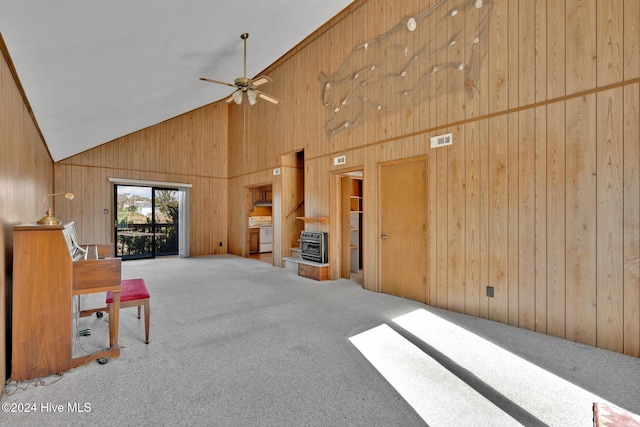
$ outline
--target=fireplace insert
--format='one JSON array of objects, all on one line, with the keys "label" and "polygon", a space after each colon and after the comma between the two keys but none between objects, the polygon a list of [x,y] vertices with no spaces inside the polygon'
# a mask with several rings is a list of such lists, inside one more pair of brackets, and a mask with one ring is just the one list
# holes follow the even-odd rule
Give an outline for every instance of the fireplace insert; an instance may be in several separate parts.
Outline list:
[{"label": "fireplace insert", "polygon": [[328,262],[328,233],[322,232],[302,231],[300,237],[301,257],[305,260],[321,263],[323,264]]}]

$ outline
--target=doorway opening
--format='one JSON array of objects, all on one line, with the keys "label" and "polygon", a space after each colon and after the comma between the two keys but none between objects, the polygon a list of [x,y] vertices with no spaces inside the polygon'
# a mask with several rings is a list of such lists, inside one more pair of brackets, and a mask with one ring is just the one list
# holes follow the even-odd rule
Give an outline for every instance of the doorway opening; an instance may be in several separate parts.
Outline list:
[{"label": "doorway opening", "polygon": [[247,221],[247,245],[246,252],[249,257],[273,264],[273,219],[272,221],[273,209],[272,200],[273,188],[271,183],[259,186],[251,187],[246,188],[248,206],[247,207],[248,216]]},{"label": "doorway opening", "polygon": [[354,281],[364,287],[364,265],[363,249],[364,213],[363,170],[355,170],[337,175],[338,199],[336,217],[340,219],[339,224],[334,231],[339,238],[339,277]]},{"label": "doorway opening", "polygon": [[114,212],[116,212],[115,231],[115,255],[125,260],[153,258],[158,256],[179,255],[179,203],[180,197],[178,189],[147,186],[123,185],[115,184],[114,195]]},{"label": "doorway opening", "polygon": [[301,232],[305,230],[305,223],[298,218],[305,216],[305,167],[304,150],[281,155],[280,197],[281,209],[281,228],[279,238],[281,243],[279,256],[281,261],[277,265],[298,272],[298,262],[301,258],[300,238]]}]

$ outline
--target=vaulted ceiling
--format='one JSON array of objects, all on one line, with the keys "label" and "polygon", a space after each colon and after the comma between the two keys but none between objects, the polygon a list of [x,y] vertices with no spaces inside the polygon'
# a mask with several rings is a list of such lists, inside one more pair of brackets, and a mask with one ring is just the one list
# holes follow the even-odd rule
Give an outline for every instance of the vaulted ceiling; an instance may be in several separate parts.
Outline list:
[{"label": "vaulted ceiling", "polygon": [[233,92],[233,88],[200,81],[200,76],[230,82],[243,75],[243,42],[239,35],[247,32],[247,76],[253,78],[350,4],[353,0],[280,0],[268,1],[246,0],[55,0],[0,0],[0,32],[54,162],[61,160],[130,133],[227,97]]}]

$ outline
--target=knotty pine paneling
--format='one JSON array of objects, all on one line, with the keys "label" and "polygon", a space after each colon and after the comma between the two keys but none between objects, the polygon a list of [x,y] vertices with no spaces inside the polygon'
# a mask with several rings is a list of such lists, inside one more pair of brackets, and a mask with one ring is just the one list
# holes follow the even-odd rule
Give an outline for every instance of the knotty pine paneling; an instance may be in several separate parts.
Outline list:
[{"label": "knotty pine paneling", "polygon": [[566,286],[567,303],[566,318],[566,335],[569,339],[596,346],[597,280],[597,145],[596,131],[597,107],[595,94],[571,99],[566,102],[566,178]]},{"label": "knotty pine paneling", "polygon": [[566,115],[564,102],[547,105],[547,121],[546,134],[547,138],[546,177],[546,233],[547,237],[546,252],[547,324],[547,333],[555,336],[566,337],[566,274],[567,264],[566,247],[567,243],[566,232],[567,188],[565,184],[566,180],[566,130],[565,125]]},{"label": "knotty pine paneling", "polygon": [[509,248],[509,142],[509,116],[503,115],[489,120],[489,139],[487,148],[489,155],[488,174],[489,208],[488,217],[489,285],[494,287],[494,298],[489,298],[489,319],[505,323],[509,321]]},{"label": "knotty pine paneling", "polygon": [[624,65],[623,72],[624,79],[631,80],[629,79],[640,77],[640,8],[635,0],[624,0],[624,13],[623,17],[624,21],[623,46],[623,61]]},{"label": "knotty pine paneling", "polygon": [[6,323],[7,309],[11,305],[13,268],[13,225],[34,222],[45,215],[45,208],[42,203],[43,197],[53,191],[53,163],[41,136],[37,126],[30,113],[28,103],[23,99],[18,81],[14,78],[10,57],[3,40],[0,35],[0,153],[0,219],[2,223],[0,234],[0,322],[0,392],[4,392],[5,380],[10,376],[11,370],[10,363],[11,355],[7,353],[7,343],[12,338],[6,334],[8,327]]},{"label": "knotty pine paneling", "polygon": [[597,26],[597,14],[596,0],[566,0],[566,14],[565,18],[566,26],[566,67],[566,90],[569,95],[592,88],[596,86],[597,70],[597,44],[596,40]]},{"label": "knotty pine paneling", "polygon": [[[548,74],[548,61],[547,57],[548,43],[547,0],[535,0],[535,17],[533,29],[533,33],[528,36],[533,38],[534,44],[535,82],[535,102],[540,102],[546,99],[547,94]],[[531,68],[522,68],[524,75],[528,75]],[[521,0],[521,3],[529,3],[525,0]]]},{"label": "knotty pine paneling", "polygon": [[481,287],[480,266],[480,169],[480,158],[481,144],[480,125],[477,121],[465,125],[465,143],[464,178],[463,185],[465,193],[464,220],[465,227],[464,256],[464,271],[465,313],[476,316],[480,316]]},{"label": "knotty pine paneling", "polygon": [[[566,53],[567,49],[566,12],[566,0],[553,0],[551,1],[546,1],[546,27],[540,27],[541,31],[546,30],[546,87],[547,97],[538,98],[537,101],[543,101],[547,99],[553,99],[565,95],[566,91],[567,67],[567,58]],[[540,36],[544,39],[544,34]],[[575,37],[574,33],[571,37]]]},{"label": "knotty pine paneling", "polygon": [[[468,92],[458,89],[465,87],[465,73],[460,72],[458,73],[448,73],[447,85],[448,115],[448,123],[453,123],[465,119],[465,112],[463,107]],[[448,57],[446,62],[454,64],[466,63],[467,54],[466,49],[466,43],[456,43],[447,50]],[[449,39],[455,38],[459,37],[463,39],[470,36],[465,34],[465,28],[466,20],[458,19],[449,19],[447,22]]]},{"label": "knotty pine paneling", "polygon": [[[489,73],[487,90],[488,92],[489,112],[493,113],[506,110],[509,106],[509,16],[509,5],[515,3],[506,1],[494,2],[493,11],[491,18],[491,30],[489,33],[489,59],[487,67]],[[517,57],[511,59],[516,63]]]},{"label": "knotty pine paneling", "polygon": [[[516,297],[511,299],[510,306],[516,304],[518,308],[516,325],[532,330],[536,330],[536,277],[537,259],[535,251],[536,247],[536,215],[538,211],[536,193],[536,179],[538,175],[536,169],[536,110],[529,109],[519,113],[515,124],[518,144],[515,148],[517,159],[516,169],[513,175],[517,183],[516,211],[518,212],[518,224],[515,242],[510,242],[518,248],[517,261],[512,263],[512,271],[517,277],[517,281],[510,275],[510,283],[517,282]],[[532,262],[524,262],[528,260]]]},{"label": "knotty pine paneling", "polygon": [[447,226],[446,231],[447,235],[446,240],[447,278],[448,282],[447,305],[448,309],[459,312],[464,312],[466,304],[465,297],[464,245],[466,232],[465,215],[466,204],[465,191],[465,148],[466,142],[465,138],[464,127],[460,126],[453,129],[453,134],[458,143],[446,150],[440,150],[444,152],[448,152],[446,176],[444,179],[448,182],[448,188],[443,201],[446,207]]},{"label": "knotty pine paneling", "polygon": [[[520,216],[511,213],[520,211],[518,204],[520,196],[519,187],[519,172],[521,168],[519,156],[519,150],[524,141],[519,141],[518,128],[519,130],[518,114],[514,113],[508,115],[508,149],[507,154],[508,162],[507,171],[508,187],[507,206],[508,230],[507,245],[509,249],[507,281],[508,285],[508,323],[516,327],[519,323],[520,305],[520,293],[521,289],[520,285],[520,252],[515,253],[511,253],[512,250],[520,247],[519,240],[519,232],[524,224],[520,224]],[[522,289],[526,291],[526,285]],[[526,244],[522,246],[526,249]]]},{"label": "knotty pine paneling", "polygon": [[533,246],[525,259],[534,259],[533,277],[534,283],[534,313],[535,331],[543,333],[547,332],[547,323],[548,309],[547,305],[548,277],[547,269],[548,265],[547,254],[547,247],[548,237],[547,233],[548,221],[547,217],[548,201],[547,157],[548,153],[547,142],[547,107],[536,108],[534,120],[535,146],[533,153],[534,159],[534,203],[535,209],[533,231]]},{"label": "knotty pine paneling", "polygon": [[597,48],[597,84],[599,87],[620,82],[623,78],[623,37],[624,23],[623,12],[624,14],[623,0],[611,0],[604,2],[597,2],[596,10],[597,22],[597,38],[596,42]]},{"label": "knotty pine paneling", "polygon": [[436,290],[436,298],[431,302],[440,307],[447,307],[449,304],[449,298],[448,277],[449,269],[448,264],[449,260],[447,248],[448,242],[447,234],[448,232],[448,204],[447,206],[449,189],[448,174],[448,158],[449,151],[446,149],[434,150],[429,159],[433,163],[429,165],[433,171],[431,178],[435,185],[435,194],[432,200],[435,206],[430,220],[435,221],[434,235],[429,237],[435,240],[435,263],[431,266],[435,273],[435,280],[432,287]]},{"label": "knotty pine paneling", "polygon": [[640,163],[640,84],[636,84],[623,89],[623,150],[624,154],[623,167],[623,224],[622,228],[623,240],[623,300],[624,326],[623,330],[624,346],[623,353],[640,357],[640,171],[638,167]]},{"label": "knotty pine paneling", "polygon": [[[528,47],[526,42],[516,35],[527,34],[526,28],[520,28],[520,6],[519,1],[509,1],[504,3],[506,7],[505,11],[509,14],[506,23],[508,35],[506,40],[508,55],[505,59],[507,66],[507,76],[506,85],[508,104],[509,108],[516,108],[519,104],[520,88],[529,86],[526,84],[520,85],[521,76],[518,64],[523,60],[523,56],[527,56]],[[532,12],[525,7],[521,14],[523,15]],[[534,16],[532,13],[524,22],[532,20]],[[534,3],[529,2],[531,7]],[[535,74],[529,72],[526,74]]]},{"label": "knotty pine paneling", "polygon": [[622,87],[596,94],[597,110],[597,207],[597,303],[596,336],[600,347],[619,352],[623,351],[623,307],[624,303],[623,282],[623,228],[619,226],[623,221],[623,176],[624,172],[623,151],[623,95]]},{"label": "knotty pine paneling", "polygon": [[[536,45],[538,41],[536,37],[536,24],[540,18],[537,12],[539,1],[523,0],[519,0],[517,12],[516,16],[518,27],[516,43],[513,49],[515,49],[514,54],[517,55],[518,61],[517,73],[519,77],[517,88],[518,90],[518,101],[516,105],[528,105],[534,103],[536,99],[536,85],[539,72],[536,53],[537,52]],[[511,2],[515,6],[515,2]]]},{"label": "knotty pine paneling", "polygon": [[486,287],[494,284],[490,279],[490,269],[491,265],[490,258],[490,223],[489,219],[490,211],[490,203],[491,195],[489,189],[489,165],[490,153],[489,149],[490,133],[489,120],[483,120],[479,122],[479,143],[481,147],[479,161],[479,212],[480,264],[479,268],[480,272],[480,285],[479,316],[488,320],[491,299],[486,297]]}]

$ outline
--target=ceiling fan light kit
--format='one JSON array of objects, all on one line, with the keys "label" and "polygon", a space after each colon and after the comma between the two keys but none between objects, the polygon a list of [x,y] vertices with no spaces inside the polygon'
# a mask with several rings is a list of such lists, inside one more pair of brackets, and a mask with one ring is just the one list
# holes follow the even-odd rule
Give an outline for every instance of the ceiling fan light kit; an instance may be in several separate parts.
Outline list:
[{"label": "ceiling fan light kit", "polygon": [[246,44],[246,40],[249,36],[249,33],[244,33],[240,36],[244,43],[244,73],[243,77],[236,78],[233,84],[227,82],[206,78],[200,78],[200,80],[232,87],[237,89],[224,101],[228,103],[234,102],[239,105],[241,104],[245,93],[246,93],[249,104],[254,106],[257,102],[257,97],[277,105],[283,102],[277,98],[267,94],[258,90],[257,87],[273,81],[269,77],[262,75],[252,80],[246,77],[246,59],[247,53]]}]

